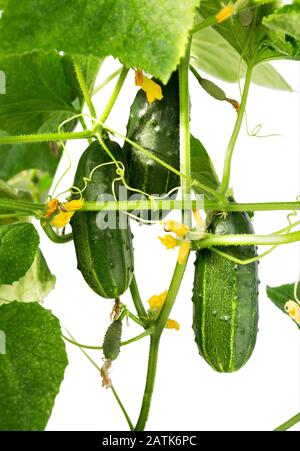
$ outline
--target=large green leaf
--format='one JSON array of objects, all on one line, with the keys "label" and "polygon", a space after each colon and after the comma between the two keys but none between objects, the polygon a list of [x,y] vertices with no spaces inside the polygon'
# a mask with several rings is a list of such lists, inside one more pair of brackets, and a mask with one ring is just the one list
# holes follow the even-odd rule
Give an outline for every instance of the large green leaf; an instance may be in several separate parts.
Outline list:
[{"label": "large green leaf", "polygon": [[[285,284],[277,287],[273,287],[267,286],[267,294],[270,299],[280,310],[286,314],[289,314],[285,311],[284,307],[286,302],[290,300],[296,301],[294,292],[295,286],[294,282],[291,284]],[[297,296],[299,300],[300,298],[300,284],[298,284],[297,291]],[[300,330],[300,325],[299,323],[298,327]]]},{"label": "large green leaf", "polygon": [[286,5],[281,8],[277,10],[272,14],[263,20],[263,24],[272,29],[273,30],[283,32],[295,38],[300,40],[300,1],[296,0],[292,5]]},{"label": "large green leaf", "polygon": [[[195,33],[192,43],[192,57],[198,67],[205,72],[215,77],[228,82],[237,82],[240,78],[244,76],[246,69],[246,65],[235,48],[215,30],[212,28],[208,28],[199,32]],[[253,78],[253,83],[274,89],[287,90],[291,91],[291,87],[270,63],[264,63],[255,67]]]},{"label": "large green leaf", "polygon": [[57,278],[51,273],[44,257],[39,249],[32,265],[25,275],[17,281],[10,285],[0,285],[0,304],[2,299],[5,302],[9,301],[30,302],[42,302],[54,287]]},{"label": "large green leaf", "polygon": [[[209,186],[210,188],[217,189],[219,185],[219,180],[216,172],[212,162],[206,150],[200,141],[191,135],[191,167],[192,177],[200,183]],[[197,186],[193,186],[194,191],[195,191],[199,194],[205,194],[205,196],[209,197],[209,194],[205,193]]]},{"label": "large green leaf", "polygon": [[16,223],[14,224],[0,226],[0,285],[5,284],[11,284],[24,276],[33,263],[39,243],[39,236],[33,225],[29,223]]},{"label": "large green leaf", "polygon": [[36,303],[25,304],[13,302],[7,305],[0,306],[0,329],[5,336],[5,354],[0,354],[0,431],[40,431],[45,429],[61,384],[68,361],[61,333],[59,322],[50,311],[46,310]]},{"label": "large green leaf", "polygon": [[64,51],[70,55],[78,55],[102,57],[109,55],[119,58],[127,67],[139,67],[166,82],[184,53],[189,31],[193,24],[195,9],[199,5],[199,0],[188,0],[184,1],[172,0],[165,1],[157,0],[50,0],[46,2],[41,0],[8,0],[3,3],[3,12],[0,24],[0,51],[8,53],[29,51],[36,48],[41,49],[56,49]]},{"label": "large green leaf", "polygon": [[[224,22],[215,25],[214,28],[233,46],[246,62],[254,65],[264,61],[280,58],[300,59],[300,54],[299,43],[286,38],[285,33],[270,33],[268,29],[262,23],[263,19],[274,12],[279,4],[276,0],[263,5],[250,7],[242,10],[237,14]],[[224,6],[223,0],[202,0],[200,6],[200,13],[203,18],[210,17],[217,14]]]},{"label": "large green leaf", "polygon": [[4,56],[0,57],[0,66],[6,75],[6,95],[0,96],[0,119],[1,129],[13,134],[26,134],[38,132],[56,132],[59,125],[62,121],[69,118],[78,112],[72,104],[71,91],[68,81],[65,74],[61,56],[55,51],[47,52],[35,51],[21,55]]}]

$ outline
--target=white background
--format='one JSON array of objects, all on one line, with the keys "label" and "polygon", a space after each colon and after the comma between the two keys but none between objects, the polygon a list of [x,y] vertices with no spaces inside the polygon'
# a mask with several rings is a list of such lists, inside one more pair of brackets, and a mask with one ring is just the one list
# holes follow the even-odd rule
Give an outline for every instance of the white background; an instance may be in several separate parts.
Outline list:
[{"label": "white background", "polygon": [[[299,331],[289,318],[281,313],[267,298],[265,292],[266,284],[274,286],[296,280],[299,272],[299,245],[288,245],[280,248],[260,262],[260,315],[258,339],[254,353],[244,368],[233,374],[220,374],[212,370],[198,354],[193,335],[191,294],[193,279],[193,255],[171,317],[181,323],[181,331],[167,330],[162,339],[155,390],[147,430],[271,430],[300,410],[299,379]],[[282,136],[262,139],[248,136],[244,125],[237,145],[233,161],[231,185],[238,201],[250,202],[294,200],[299,191],[299,93],[278,92],[252,85],[247,110],[250,130],[261,122],[263,134],[277,133]],[[42,249],[45,253],[50,267],[57,277],[57,286],[45,303],[81,343],[100,345],[108,325],[112,302],[98,297],[88,287],[77,269],[73,244],[55,245],[42,236]],[[127,430],[127,425],[110,391],[101,388],[101,377],[76,346],[68,345],[69,364],[47,430]],[[203,92],[191,75],[192,119],[192,132],[203,142],[213,159],[220,176],[222,170],[225,151],[237,115],[228,103],[216,101]],[[163,232],[160,226],[139,226],[133,223],[136,276],[144,300],[167,289],[178,252],[166,251],[156,237]],[[120,357],[113,365],[112,380],[133,420],[137,419],[143,392],[146,371],[148,338],[123,348]],[[134,74],[130,73],[108,124],[125,133],[129,107],[137,90],[134,84]],[[286,212],[268,212],[255,214],[254,224],[257,233],[270,233],[287,225]],[[291,62],[277,62],[276,66],[295,90],[299,90],[299,64]],[[61,191],[71,185],[79,157],[86,146],[86,142],[77,142],[67,145],[72,158],[72,170],[63,182]],[[114,84],[114,81],[94,99],[100,113]],[[218,82],[230,98],[239,98],[238,86]],[[116,63],[111,59],[100,70],[101,81],[116,68]],[[129,338],[141,332],[140,328],[130,322],[130,327],[125,328],[124,337]],[[129,293],[125,293],[121,300],[133,309]],[[102,358],[101,352],[92,352],[93,356],[101,366]],[[60,172],[66,167],[66,160],[62,160]]]}]

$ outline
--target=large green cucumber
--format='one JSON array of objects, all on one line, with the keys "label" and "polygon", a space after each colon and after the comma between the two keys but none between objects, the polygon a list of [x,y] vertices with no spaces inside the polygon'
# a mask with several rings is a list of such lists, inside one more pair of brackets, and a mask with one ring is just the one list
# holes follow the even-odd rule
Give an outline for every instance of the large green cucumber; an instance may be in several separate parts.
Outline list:
[{"label": "large green cucumber", "polygon": [[[258,262],[254,262],[247,265],[238,264],[207,249],[198,251],[195,265],[195,272],[193,296],[194,310],[193,326],[197,345],[200,353],[209,364],[216,370],[220,372],[234,372],[243,366],[252,354],[256,341],[258,317]],[[213,218],[208,230],[215,234],[245,234],[254,233],[250,217],[245,213],[231,213],[224,217],[217,215]],[[230,246],[218,248],[223,252],[241,260],[249,259],[257,255],[255,246]]]},{"label": "large green cucumber", "polygon": [[[176,169],[179,169],[179,77],[178,72],[174,72],[171,77],[167,85],[162,85],[158,80],[154,80],[162,87],[163,99],[149,104],[145,94],[141,89],[137,94],[135,99],[131,107],[129,121],[127,127],[127,137],[156,156]],[[129,178],[128,180],[131,187],[138,189],[148,194],[161,195],[166,194],[179,185],[179,177],[174,173],[170,171],[160,164],[147,156],[143,152],[126,142],[124,148],[128,163]]]},{"label": "large green cucumber", "polygon": [[[126,228],[120,228],[120,213],[116,212],[115,225],[109,228],[99,228],[99,219],[103,218],[103,212],[77,212],[71,220],[78,267],[89,286],[102,297],[110,299],[117,298],[127,289],[131,281],[133,273],[133,259],[132,236],[129,223],[126,224]],[[95,201],[100,200],[100,196],[112,194],[112,183],[116,176],[116,165],[109,165],[98,168],[93,173],[92,178],[83,194],[84,201]],[[80,159],[74,181],[74,185],[81,189],[84,187],[84,178],[88,178],[95,167],[104,163],[111,162],[110,158],[96,140],[85,151]],[[105,138],[107,147],[117,160],[122,161],[122,151],[118,144]]]}]

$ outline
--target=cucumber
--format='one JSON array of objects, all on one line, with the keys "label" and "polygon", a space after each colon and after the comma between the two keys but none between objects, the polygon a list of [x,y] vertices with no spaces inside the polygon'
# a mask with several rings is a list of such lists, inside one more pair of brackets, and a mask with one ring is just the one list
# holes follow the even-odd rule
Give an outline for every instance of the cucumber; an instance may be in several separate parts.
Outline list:
[{"label": "cucumber", "polygon": [[[179,171],[179,161],[180,157],[179,140],[179,77],[178,72],[174,72],[166,86],[157,80],[154,81],[162,87],[163,99],[149,104],[144,93],[141,89],[137,94],[130,111],[130,116],[127,127],[127,137],[131,140],[152,153]],[[125,142],[124,148],[128,163],[128,182],[131,187],[142,191],[148,194],[161,196],[166,194],[180,184],[179,177],[154,160],[150,158],[127,142]]]},{"label": "cucumber", "polygon": [[[73,216],[71,223],[77,259],[78,267],[89,286],[101,297],[111,299],[119,297],[128,287],[131,281],[134,268],[133,259],[132,236],[129,224],[124,214],[121,221],[125,221],[125,228],[120,228],[120,213],[116,212],[115,224],[114,228],[99,228],[99,220],[106,214],[102,212],[79,212]],[[95,167],[111,161],[109,157],[96,140],[84,152],[79,162],[73,185],[81,189],[85,186],[83,178],[88,178]],[[116,165],[108,165],[95,170],[91,180],[83,194],[84,201],[99,201],[99,196],[112,194],[112,183],[116,176]],[[118,144],[105,138],[105,143],[117,160],[122,161],[122,151]],[[74,200],[79,195],[73,195]],[[116,193],[119,191],[116,184]]]},{"label": "cucumber", "polygon": [[108,328],[104,338],[103,349],[104,356],[107,360],[111,361],[115,360],[118,356],[120,352],[121,341],[122,329],[122,322],[119,320],[114,320]]},{"label": "cucumber", "polygon": [[[243,265],[237,264],[207,249],[198,251],[195,265],[195,273],[193,295],[194,312],[193,319],[193,326],[196,342],[200,353],[209,365],[219,372],[234,372],[243,366],[251,356],[256,342],[258,318],[258,262]],[[209,231],[215,234],[245,234],[254,233],[250,217],[245,213],[230,213],[226,218],[216,215],[209,226]],[[241,260],[249,259],[257,255],[256,246],[229,246],[218,248],[223,252]]]}]

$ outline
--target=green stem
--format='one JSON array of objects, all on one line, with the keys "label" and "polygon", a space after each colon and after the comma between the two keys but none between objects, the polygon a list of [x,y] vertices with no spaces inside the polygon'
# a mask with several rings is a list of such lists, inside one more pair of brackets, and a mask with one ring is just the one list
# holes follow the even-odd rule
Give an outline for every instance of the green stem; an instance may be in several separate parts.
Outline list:
[{"label": "green stem", "polygon": [[133,432],[134,428],[133,423],[132,423],[130,418],[127,412],[118,395],[113,385],[112,384],[111,389],[118,404],[125,417],[127,422],[131,432],[132,430]]},{"label": "green stem", "polygon": [[[256,211],[283,211],[300,210],[300,202],[287,202],[251,203],[239,203],[227,202],[205,201],[199,200],[186,201],[184,207],[194,209],[204,209],[208,211],[234,212],[241,211],[251,212]],[[108,211],[122,211],[141,210],[141,211],[153,209],[154,205],[152,200],[136,200],[132,201],[115,201],[85,202],[82,211],[99,211],[103,210]],[[160,210],[181,210],[183,207],[181,200],[155,200],[155,209]]]},{"label": "green stem", "polygon": [[154,335],[160,337],[161,334],[165,326],[168,319],[176,298],[184,275],[187,265],[188,260],[188,256],[183,264],[177,263],[175,268],[170,286],[168,292],[167,296],[159,315],[156,321],[155,326],[155,330]]},{"label": "green stem", "polygon": [[[86,130],[84,131],[88,130],[88,128],[86,124],[85,120],[83,116],[81,116],[80,115],[79,120],[82,126],[83,130]],[[93,141],[92,138],[88,138],[88,142],[90,145]]]},{"label": "green stem", "polygon": [[195,248],[198,249],[208,248],[214,246],[228,246],[251,245],[277,245],[286,244],[296,242],[300,240],[300,231],[289,233],[282,235],[258,235],[252,234],[244,235],[211,235],[199,241],[195,244]]},{"label": "green stem", "polygon": [[252,66],[248,64],[246,75],[244,87],[241,102],[240,107],[235,125],[226,153],[224,165],[222,182],[219,191],[223,194],[225,194],[229,186],[231,172],[231,168],[232,158],[237,139],[240,131],[244,116],[245,112],[248,95],[251,82],[252,72]]},{"label": "green stem", "polygon": [[100,118],[100,123],[105,123],[118,97],[123,85],[129,70],[129,69],[123,66],[119,77],[115,87],[109,100]]},{"label": "green stem", "polygon": [[217,23],[216,16],[213,16],[203,20],[192,29],[191,32],[193,34],[197,32],[201,31],[204,29]]},{"label": "green stem", "polygon": [[142,320],[136,316],[128,310],[127,311],[127,316],[140,326],[145,328],[147,326],[146,322]]},{"label": "green stem", "polygon": [[144,307],[143,302],[141,298],[137,283],[135,276],[134,274],[130,285],[130,290],[133,302],[136,310],[139,317],[146,317],[147,315],[146,311]]},{"label": "green stem", "polygon": [[[147,375],[143,399],[139,418],[135,430],[139,431],[144,430],[148,417],[150,409],[155,380],[160,339],[167,320],[176,298],[186,267],[188,259],[188,255],[183,264],[176,264],[175,270],[165,302],[155,323],[155,331],[151,336]],[[181,183],[183,199],[190,200],[191,190],[191,175],[190,152],[190,141],[189,124],[190,120],[189,107],[189,83],[188,83],[191,42],[190,37],[187,47],[185,56],[181,61],[179,68],[180,107],[180,173],[184,175],[181,178]],[[191,226],[192,223],[192,214],[190,209],[185,211],[184,222]]]},{"label": "green stem", "polygon": [[[191,45],[191,38],[190,38],[187,46],[186,53],[179,66],[179,81],[180,103],[180,171],[185,177],[181,179],[182,195],[184,200],[191,200],[191,165],[190,142],[190,110],[189,87],[189,69]],[[192,224],[192,216],[190,208],[183,210],[183,223],[186,223],[190,228]]]},{"label": "green stem", "polygon": [[80,65],[74,61],[74,66],[78,81],[84,97],[86,103],[93,118],[96,118],[96,111],[90,96],[89,91],[84,78]]},{"label": "green stem", "polygon": [[57,244],[64,244],[73,240],[73,234],[71,233],[64,235],[59,235],[54,231],[49,222],[43,221],[41,221],[41,225],[44,231],[48,237],[51,241]]},{"label": "green stem", "polygon": [[[185,208],[198,209],[204,209],[208,211],[232,212],[243,211],[251,212],[256,211],[285,211],[300,210],[300,202],[274,202],[252,203],[240,203],[228,202],[208,201],[204,200],[204,206],[202,200],[192,200],[184,205]],[[113,211],[150,210],[154,208],[153,200],[136,200],[132,201],[128,201],[116,201],[85,202],[81,211]],[[0,209],[19,211],[25,213],[34,214],[38,212],[45,211],[47,205],[43,204],[39,204],[17,200],[5,199],[0,199]],[[183,206],[181,200],[155,200],[155,210],[182,210]]]},{"label": "green stem", "polygon": [[117,76],[119,75],[122,70],[122,68],[120,68],[114,72],[110,75],[101,83],[95,88],[92,95],[94,96],[95,95],[101,90],[111,81]]},{"label": "green stem", "polygon": [[286,431],[299,422],[300,422],[300,413],[297,413],[297,414],[282,424],[273,431]]},{"label": "green stem", "polygon": [[143,398],[142,405],[139,417],[134,431],[143,431],[145,427],[148,418],[151,405],[152,397],[154,388],[156,372],[158,357],[159,348],[159,344],[160,338],[158,337],[151,336],[150,341],[150,345],[148,363],[147,375]]},{"label": "green stem", "polygon": [[63,141],[89,138],[93,136],[93,131],[89,130],[85,131],[77,132],[55,133],[35,134],[0,137],[0,145],[17,144],[33,143],[44,142],[59,141]]}]

